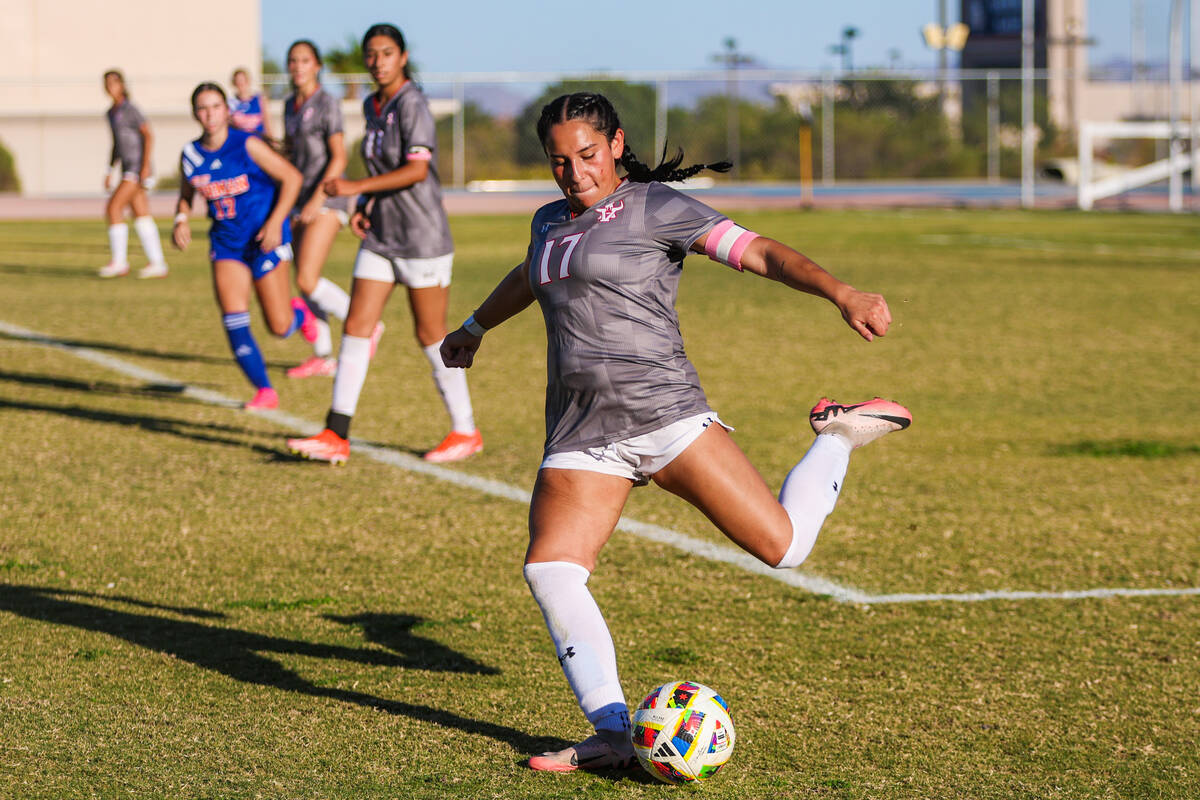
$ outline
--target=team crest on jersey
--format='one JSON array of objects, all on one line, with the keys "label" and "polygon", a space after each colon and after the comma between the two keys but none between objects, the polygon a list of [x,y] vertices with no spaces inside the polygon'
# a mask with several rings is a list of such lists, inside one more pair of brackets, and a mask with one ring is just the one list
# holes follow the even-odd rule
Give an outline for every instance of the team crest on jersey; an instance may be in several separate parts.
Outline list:
[{"label": "team crest on jersey", "polygon": [[217,159],[212,162],[212,169],[220,169],[222,165],[221,160]]},{"label": "team crest on jersey", "polygon": [[598,216],[598,221],[602,223],[610,222],[616,219],[617,215],[624,207],[624,200],[619,201],[611,201],[604,206],[599,208],[597,212]]}]

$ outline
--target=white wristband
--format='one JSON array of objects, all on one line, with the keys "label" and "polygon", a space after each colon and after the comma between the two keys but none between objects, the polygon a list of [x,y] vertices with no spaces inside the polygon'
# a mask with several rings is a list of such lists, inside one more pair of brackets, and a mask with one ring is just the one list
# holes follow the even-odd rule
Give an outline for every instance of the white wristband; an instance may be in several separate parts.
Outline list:
[{"label": "white wristband", "polygon": [[482,338],[488,329],[479,324],[475,319],[474,314],[472,314],[463,322],[461,327],[471,335]]},{"label": "white wristband", "polygon": [[186,212],[180,212],[176,214],[174,220],[174,224],[185,223],[189,221],[189,214]]}]

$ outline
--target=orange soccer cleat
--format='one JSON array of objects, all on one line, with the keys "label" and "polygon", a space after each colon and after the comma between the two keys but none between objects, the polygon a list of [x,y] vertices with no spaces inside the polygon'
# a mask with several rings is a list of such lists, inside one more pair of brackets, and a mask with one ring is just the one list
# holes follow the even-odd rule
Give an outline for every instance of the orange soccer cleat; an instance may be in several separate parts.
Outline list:
[{"label": "orange soccer cleat", "polygon": [[481,451],[483,447],[483,441],[480,431],[476,430],[470,433],[450,432],[438,446],[424,454],[423,458],[427,461],[441,463],[461,460]]},{"label": "orange soccer cleat", "polygon": [[304,438],[291,438],[286,441],[289,452],[311,460],[326,461],[334,465],[347,463],[350,450],[350,442],[329,429],[325,429],[315,436]]}]

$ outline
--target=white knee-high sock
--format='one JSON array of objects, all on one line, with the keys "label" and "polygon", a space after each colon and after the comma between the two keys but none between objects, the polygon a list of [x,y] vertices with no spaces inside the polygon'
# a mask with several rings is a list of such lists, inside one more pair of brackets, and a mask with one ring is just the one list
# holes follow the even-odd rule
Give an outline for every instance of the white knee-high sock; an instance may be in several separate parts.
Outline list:
[{"label": "white knee-high sock", "polygon": [[125,222],[115,224],[111,224],[108,228],[108,236],[111,254],[111,264],[128,264],[128,227]]},{"label": "white knee-high sock", "polygon": [[322,277],[318,281],[312,293],[307,296],[310,305],[314,305],[327,314],[331,314],[341,320],[345,320],[348,314],[350,302],[350,296],[332,281]]},{"label": "white knee-high sock", "polygon": [[370,360],[370,339],[366,337],[359,337],[343,334],[339,353],[337,370],[334,381],[331,411],[348,416],[353,416],[364,384]]},{"label": "white knee-high sock", "polygon": [[779,500],[792,522],[793,536],[790,547],[776,568],[795,567],[804,561],[811,550],[824,521],[836,504],[847,471],[852,444],[844,438],[829,433],[817,437],[803,458],[789,473],[780,492]]},{"label": "white knee-high sock", "polygon": [[152,216],[142,216],[134,219],[134,227],[142,247],[151,265],[165,264],[165,261],[158,230]]},{"label": "white knee-high sock", "polygon": [[[313,353],[316,357],[327,358],[332,354],[332,339],[330,326],[326,320],[322,319],[323,311],[319,314],[314,310],[317,333],[316,337],[312,344]],[[310,304],[310,310],[312,310],[314,304]]]},{"label": "white knee-high sock", "polygon": [[628,713],[618,675],[614,646],[605,621],[586,585],[590,572],[579,564],[557,561],[527,564],[524,568],[524,576],[542,612],[553,642],[558,660],[584,714],[596,730],[621,731],[629,728]]},{"label": "white knee-high sock", "polygon": [[441,341],[422,349],[431,364],[433,379],[451,419],[453,431],[463,433],[472,433],[476,429],[471,401],[464,369],[446,367],[440,353]]}]

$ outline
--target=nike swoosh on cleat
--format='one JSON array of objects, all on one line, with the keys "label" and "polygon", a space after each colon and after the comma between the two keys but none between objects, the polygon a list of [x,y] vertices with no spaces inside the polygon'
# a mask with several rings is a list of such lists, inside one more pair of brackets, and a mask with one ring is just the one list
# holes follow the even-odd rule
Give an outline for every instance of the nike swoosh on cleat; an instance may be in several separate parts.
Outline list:
[{"label": "nike swoosh on cleat", "polygon": [[902,429],[908,427],[912,420],[906,418],[882,414],[866,414],[865,416],[883,420],[899,425]]}]

